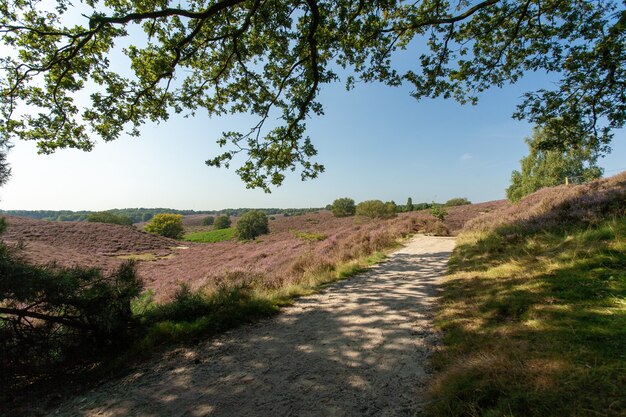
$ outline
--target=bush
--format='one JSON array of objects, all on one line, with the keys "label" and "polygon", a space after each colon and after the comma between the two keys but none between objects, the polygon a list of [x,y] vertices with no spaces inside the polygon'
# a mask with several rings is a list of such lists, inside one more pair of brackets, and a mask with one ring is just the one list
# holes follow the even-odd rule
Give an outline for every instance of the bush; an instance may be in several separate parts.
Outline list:
[{"label": "bush", "polygon": [[346,217],[353,216],[356,212],[356,208],[354,200],[350,198],[339,198],[334,201],[331,207],[332,212],[334,217]]},{"label": "bush", "polygon": [[210,226],[214,224],[215,218],[212,216],[208,216],[203,219],[202,224],[205,226]]},{"label": "bush", "polygon": [[214,219],[213,228],[217,230],[218,229],[225,229],[231,227],[231,220],[229,216],[225,215],[221,215]]},{"label": "bush", "polygon": [[437,219],[441,221],[444,221],[446,214],[447,216],[447,212],[442,205],[438,204],[437,204],[433,202],[431,208],[431,215]]},{"label": "bush", "polygon": [[457,206],[473,204],[466,198],[453,198],[449,200],[443,205],[448,206]]},{"label": "bush", "polygon": [[244,213],[238,220],[236,226],[237,234],[240,239],[254,239],[260,235],[269,233],[268,219],[264,212],[254,210]]},{"label": "bush", "polygon": [[[15,388],[21,383],[30,382],[40,377],[48,375],[53,371],[95,362],[95,355],[127,343],[131,340],[134,321],[131,309],[131,300],[140,294],[142,286],[132,262],[126,263],[109,276],[103,276],[98,269],[42,267],[30,264],[16,256],[12,249],[0,242],[0,349],[2,356],[0,363],[0,385],[9,388]],[[4,230],[5,222],[0,220],[0,231]]]},{"label": "bush", "polygon": [[145,226],[145,230],[151,233],[175,239],[181,238],[184,229],[182,220],[183,216],[179,214],[160,213],[154,216],[149,223]]},{"label": "bush", "polygon": [[113,213],[106,211],[101,212],[93,213],[88,215],[86,220],[89,222],[94,222],[114,224],[123,225],[131,225],[134,223],[130,217],[122,215],[117,215]]},{"label": "bush", "polygon": [[356,214],[362,216],[373,218],[387,218],[394,217],[396,213],[395,212],[396,206],[392,203],[384,203],[379,200],[368,200],[358,204],[356,207]]}]

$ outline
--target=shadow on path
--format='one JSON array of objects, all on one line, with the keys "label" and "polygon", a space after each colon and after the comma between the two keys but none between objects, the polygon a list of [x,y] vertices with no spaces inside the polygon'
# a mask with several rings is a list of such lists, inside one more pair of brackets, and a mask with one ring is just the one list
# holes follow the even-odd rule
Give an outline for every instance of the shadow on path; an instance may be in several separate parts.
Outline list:
[{"label": "shadow on path", "polygon": [[276,318],[240,328],[196,347],[178,349],[167,354],[159,362],[146,365],[125,379],[105,385],[64,405],[51,415],[60,416],[307,416],[390,416],[415,415],[421,408],[421,391],[429,376],[425,364],[437,340],[431,325],[431,311],[439,280],[445,272],[447,260],[454,245],[451,239],[418,237],[383,263],[351,279],[332,285],[319,294],[303,298]]}]

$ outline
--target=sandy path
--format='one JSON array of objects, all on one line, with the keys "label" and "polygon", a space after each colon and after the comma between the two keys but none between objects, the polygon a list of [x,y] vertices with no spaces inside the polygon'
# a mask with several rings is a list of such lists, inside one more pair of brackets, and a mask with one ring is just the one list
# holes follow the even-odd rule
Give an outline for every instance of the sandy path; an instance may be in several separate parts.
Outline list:
[{"label": "sandy path", "polygon": [[437,340],[431,325],[431,315],[436,286],[446,267],[446,261],[455,244],[452,238],[417,237],[383,263],[354,278],[336,284],[319,294],[303,298],[275,318],[233,330],[205,344],[170,351],[157,361],[145,365],[125,379],[108,383],[81,397],[73,399],[51,414],[55,416],[264,416],[401,416],[418,414],[421,406],[421,391],[429,376],[425,364]]}]

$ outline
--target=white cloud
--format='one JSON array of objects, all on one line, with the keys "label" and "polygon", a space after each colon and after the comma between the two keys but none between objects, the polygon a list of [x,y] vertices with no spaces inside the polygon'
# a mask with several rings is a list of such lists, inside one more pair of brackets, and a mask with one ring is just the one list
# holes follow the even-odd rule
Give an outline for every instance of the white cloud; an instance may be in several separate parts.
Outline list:
[{"label": "white cloud", "polygon": [[473,155],[469,153],[464,153],[460,158],[461,161],[467,161],[472,159],[473,157]]}]

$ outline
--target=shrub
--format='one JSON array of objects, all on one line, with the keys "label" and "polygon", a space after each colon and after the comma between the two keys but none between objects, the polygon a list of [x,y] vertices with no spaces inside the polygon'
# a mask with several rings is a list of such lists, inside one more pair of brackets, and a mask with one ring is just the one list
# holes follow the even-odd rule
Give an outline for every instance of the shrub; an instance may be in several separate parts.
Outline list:
[{"label": "shrub", "polygon": [[446,214],[447,216],[447,212],[442,205],[438,204],[437,204],[433,202],[431,208],[431,215],[437,219],[441,221],[444,221]]},{"label": "shrub", "polygon": [[414,209],[413,202],[411,197],[408,197],[407,202],[405,207],[405,211],[408,212],[412,212]]},{"label": "shrub", "polygon": [[230,227],[231,225],[231,220],[229,216],[225,215],[221,215],[214,219],[213,228],[217,230],[218,229],[225,229]]},{"label": "shrub", "polygon": [[413,207],[414,211],[418,211],[428,209],[430,209],[432,205],[430,203],[422,202],[423,203],[418,203],[413,205]]},{"label": "shrub", "polygon": [[[16,256],[13,250],[0,242],[0,349],[2,356],[0,363],[0,384],[8,388],[15,388],[21,383],[30,382],[55,370],[94,362],[94,355],[128,343],[132,336],[133,319],[130,302],[141,292],[142,284],[136,274],[133,262],[125,263],[109,276],[104,276],[98,269],[42,267],[30,264]],[[4,229],[4,221],[0,221],[0,231]]]},{"label": "shrub", "polygon": [[356,207],[356,214],[362,216],[373,218],[389,218],[395,216],[395,206],[392,202],[388,203],[384,203],[379,200],[368,200],[358,204]]},{"label": "shrub", "polygon": [[466,198],[452,198],[445,203],[445,206],[455,206],[468,205],[472,203]]},{"label": "shrub", "polygon": [[114,224],[123,225],[131,225],[134,223],[130,217],[122,215],[117,215],[113,213],[106,211],[102,212],[90,213],[87,217],[87,222],[93,222]]},{"label": "shrub", "polygon": [[238,220],[236,226],[237,234],[240,239],[254,239],[260,235],[269,233],[268,220],[267,216],[261,211],[254,210],[244,213]]},{"label": "shrub", "polygon": [[334,201],[331,207],[332,212],[334,217],[346,217],[353,216],[356,212],[356,208],[354,200],[350,198],[339,198]]},{"label": "shrub", "polygon": [[215,218],[212,216],[208,216],[203,219],[202,224],[205,226],[210,226],[214,224]]},{"label": "shrub", "polygon": [[182,220],[183,216],[179,214],[161,213],[155,215],[145,227],[145,231],[167,237],[177,239],[181,237],[184,229]]}]

